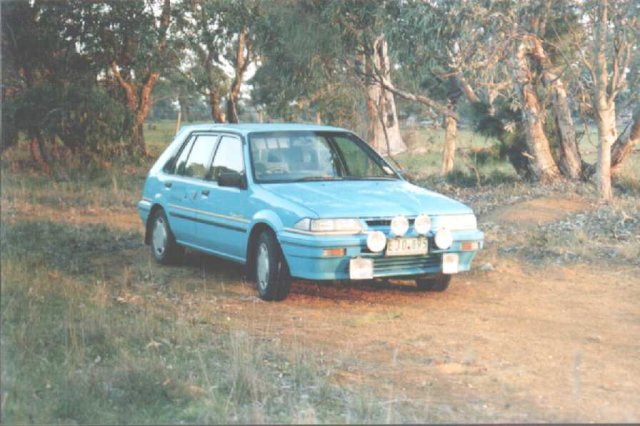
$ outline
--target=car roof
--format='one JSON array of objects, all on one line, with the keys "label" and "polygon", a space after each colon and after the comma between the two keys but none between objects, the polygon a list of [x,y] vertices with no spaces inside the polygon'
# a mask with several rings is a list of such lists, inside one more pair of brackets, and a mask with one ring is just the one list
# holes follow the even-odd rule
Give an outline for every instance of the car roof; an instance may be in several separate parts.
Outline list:
[{"label": "car roof", "polygon": [[181,128],[180,132],[205,131],[230,131],[246,135],[250,133],[263,132],[296,131],[336,131],[347,132],[348,130],[337,127],[313,124],[291,123],[244,123],[238,124],[216,123],[206,123],[202,124],[188,125]]}]

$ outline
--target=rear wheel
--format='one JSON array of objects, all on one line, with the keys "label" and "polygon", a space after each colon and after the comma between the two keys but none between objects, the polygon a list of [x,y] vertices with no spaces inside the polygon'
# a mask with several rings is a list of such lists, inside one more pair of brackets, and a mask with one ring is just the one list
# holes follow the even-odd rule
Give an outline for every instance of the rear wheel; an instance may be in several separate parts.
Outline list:
[{"label": "rear wheel", "polygon": [[151,232],[150,245],[151,253],[156,261],[161,264],[168,264],[175,263],[180,257],[184,253],[184,249],[176,243],[175,238],[170,228],[165,214],[163,210],[159,209],[151,216],[150,231]]},{"label": "rear wheel", "polygon": [[427,276],[416,278],[416,283],[419,290],[424,291],[441,292],[445,291],[448,287],[450,283],[451,279],[451,275],[439,274]]},{"label": "rear wheel", "polygon": [[267,301],[279,301],[285,299],[289,292],[291,280],[289,274],[289,270],[279,245],[273,233],[267,231],[260,234],[256,241],[254,258],[253,275],[255,278],[257,290],[260,298]]}]

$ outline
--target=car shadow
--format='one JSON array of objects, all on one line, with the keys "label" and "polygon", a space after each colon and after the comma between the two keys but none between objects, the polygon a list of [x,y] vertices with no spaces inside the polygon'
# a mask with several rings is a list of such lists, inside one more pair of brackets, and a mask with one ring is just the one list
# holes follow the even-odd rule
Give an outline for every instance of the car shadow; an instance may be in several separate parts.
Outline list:
[{"label": "car shadow", "polygon": [[[344,280],[322,281],[317,281],[294,278],[291,285],[290,297],[309,297],[339,300],[353,300],[405,294],[425,294],[415,286],[414,280],[386,279],[361,280],[355,281]],[[253,283],[248,282],[244,266],[234,262],[196,251],[187,250],[181,266],[201,271],[209,275],[217,276],[229,282],[253,287]]]}]

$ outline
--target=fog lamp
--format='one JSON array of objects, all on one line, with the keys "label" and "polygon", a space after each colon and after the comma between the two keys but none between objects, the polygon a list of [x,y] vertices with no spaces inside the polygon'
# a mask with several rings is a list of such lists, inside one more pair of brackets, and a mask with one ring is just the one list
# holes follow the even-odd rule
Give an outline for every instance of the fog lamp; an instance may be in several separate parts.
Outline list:
[{"label": "fog lamp", "polygon": [[439,229],[435,235],[435,243],[438,248],[442,249],[446,249],[450,248],[453,243],[453,237],[451,233],[448,229]]},{"label": "fog lamp", "polygon": [[409,220],[404,216],[400,215],[395,217],[391,221],[391,232],[396,236],[402,236],[408,231],[409,225]]},{"label": "fog lamp", "polygon": [[418,234],[425,235],[428,233],[431,228],[431,219],[428,215],[424,214],[419,214],[421,215],[417,216],[414,222],[414,226],[415,230]]},{"label": "fog lamp", "polygon": [[368,248],[373,252],[380,252],[385,249],[386,243],[386,236],[380,231],[375,231],[368,234],[367,241],[366,243]]}]

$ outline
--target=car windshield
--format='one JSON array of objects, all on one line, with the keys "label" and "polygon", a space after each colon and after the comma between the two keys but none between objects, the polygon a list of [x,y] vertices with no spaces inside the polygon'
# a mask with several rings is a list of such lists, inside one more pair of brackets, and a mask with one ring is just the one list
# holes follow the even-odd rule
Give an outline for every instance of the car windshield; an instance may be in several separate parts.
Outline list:
[{"label": "car windshield", "polygon": [[363,141],[351,134],[343,132],[306,132],[292,131],[285,132],[254,133],[249,136],[252,165],[255,181],[259,183],[273,183],[336,180],[383,180],[399,178],[393,169]]}]

